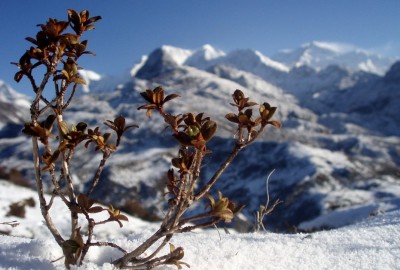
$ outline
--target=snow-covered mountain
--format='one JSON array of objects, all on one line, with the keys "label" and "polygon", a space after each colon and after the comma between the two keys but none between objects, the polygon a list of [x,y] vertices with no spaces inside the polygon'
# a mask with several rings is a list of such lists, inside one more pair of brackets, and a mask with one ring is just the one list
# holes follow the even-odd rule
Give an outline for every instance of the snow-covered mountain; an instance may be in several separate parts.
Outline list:
[{"label": "snow-covered mountain", "polygon": [[336,65],[353,69],[354,70],[360,70],[371,73],[382,75],[386,72],[388,67],[393,61],[393,59],[388,58],[377,55],[351,45],[331,42],[321,42],[316,41],[304,44],[299,48],[292,50],[282,50],[271,58],[290,67],[309,66],[317,70],[323,69],[330,65]]},{"label": "snow-covered mountain", "polygon": [[215,48],[208,44],[207,44],[196,50],[184,61],[185,65],[192,66],[199,68],[204,70],[213,65],[219,59],[225,57],[226,53],[220,50]]},{"label": "snow-covered mountain", "polygon": [[100,81],[102,78],[102,76],[94,71],[89,70],[85,70],[81,69],[83,70],[79,70],[79,73],[82,78],[85,79],[86,83],[85,85],[82,85],[82,91],[85,93],[87,93],[91,91],[90,88],[90,84],[91,86],[92,82]]},{"label": "snow-covered mountain", "polygon": [[182,65],[189,57],[192,53],[192,51],[165,45],[153,51],[146,59],[142,66],[136,72],[135,76],[139,78],[148,79],[158,76],[169,69],[173,69],[174,67]]},{"label": "snow-covered mountain", "polygon": [[30,102],[28,97],[15,91],[8,85],[4,82],[0,80],[0,128],[3,129],[5,125],[10,124],[18,124],[29,115]]},{"label": "snow-covered mountain", "polygon": [[[331,226],[320,222],[323,216],[341,216],[340,226],[355,221],[348,215],[340,214],[366,208],[364,213],[371,214],[384,210],[400,197],[399,183],[400,145],[399,117],[397,106],[400,86],[399,63],[384,67],[389,71],[383,76],[357,69],[352,66],[338,65],[334,57],[329,65],[322,67],[295,64],[296,59],[282,63],[265,56],[254,50],[238,50],[226,53],[206,45],[196,51],[167,46],[157,48],[133,67],[129,75],[118,80],[109,79],[105,76],[89,85],[96,90],[79,96],[65,116],[68,123],[86,122],[95,126],[122,113],[131,122],[139,124],[140,128],[129,131],[120,149],[105,169],[101,184],[94,195],[105,203],[118,202],[122,205],[128,201],[138,202],[154,216],[162,213],[164,205],[153,202],[165,193],[159,187],[170,165],[169,161],[176,153],[176,145],[168,132],[164,130],[165,123],[155,115],[150,122],[143,112],[135,109],[144,102],[139,92],[161,85],[170,93],[178,93],[181,97],[167,104],[167,109],[176,113],[195,112],[204,112],[218,122],[217,137],[212,139],[210,148],[214,153],[207,158],[201,181],[207,181],[223,160],[233,143],[234,128],[223,116],[234,109],[230,104],[232,91],[240,89],[253,100],[260,103],[266,101],[278,108],[275,118],[283,122],[283,128],[279,130],[270,127],[262,138],[247,149],[226,173],[212,192],[220,190],[234,201],[248,205],[243,211],[244,223],[233,225],[242,230],[248,230],[259,205],[266,202],[266,176],[275,169],[269,183],[269,191],[272,199],[280,199],[284,201],[267,220],[268,227],[288,231],[303,224],[304,229],[314,230]],[[17,133],[18,127],[7,118],[1,120],[4,124],[2,130],[14,130],[12,137],[6,132],[0,132],[0,168],[17,168],[30,178],[32,174],[30,170],[29,139]],[[74,173],[77,185],[84,189],[101,157],[92,159],[82,150],[77,157]],[[3,94],[6,103],[15,106],[12,98],[16,93],[7,88],[11,94]],[[333,48],[314,43],[323,49],[335,52]],[[336,49],[336,56],[341,55]]]}]

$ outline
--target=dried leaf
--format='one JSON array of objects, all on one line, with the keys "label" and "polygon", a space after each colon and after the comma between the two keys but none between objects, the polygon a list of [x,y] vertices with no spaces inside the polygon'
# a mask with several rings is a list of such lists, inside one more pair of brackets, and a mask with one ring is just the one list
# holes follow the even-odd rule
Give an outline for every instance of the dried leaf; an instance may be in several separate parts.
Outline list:
[{"label": "dried leaf", "polygon": [[153,102],[153,94],[152,90],[148,89],[144,92],[141,92],[140,95],[147,101],[151,103]]},{"label": "dried leaf", "polygon": [[245,102],[244,107],[248,107],[257,105],[259,103],[253,102]]},{"label": "dried leaf", "polygon": [[65,135],[69,133],[70,132],[68,126],[66,122],[62,121],[60,122],[59,123],[59,127],[63,135]]},{"label": "dried leaf", "polygon": [[82,78],[78,77],[76,77],[72,79],[71,82],[78,84],[85,85],[87,84],[86,80]]},{"label": "dried leaf", "polygon": [[163,102],[165,103],[175,98],[180,97],[178,94],[170,94],[169,96],[168,94],[165,98]]},{"label": "dried leaf", "polygon": [[69,18],[73,24],[77,24],[75,25],[81,24],[81,20],[80,16],[75,10],[69,9],[68,8],[68,12]]},{"label": "dried leaf", "polygon": [[46,129],[50,131],[51,131],[56,118],[56,115],[52,114],[50,114],[46,119],[46,120],[41,123],[41,126]]},{"label": "dried leaf", "polygon": [[238,122],[243,125],[247,125],[247,124],[249,121],[250,119],[246,116],[248,115],[242,114],[241,113],[238,117]]},{"label": "dried leaf", "polygon": [[150,110],[149,108],[146,112],[146,116],[149,118],[151,118],[152,112],[151,108]]},{"label": "dried leaf", "polygon": [[206,139],[206,141],[210,140],[215,133],[217,129],[217,125],[216,122],[212,121],[208,121],[204,123],[201,128],[201,133],[205,141]]},{"label": "dried leaf", "polygon": [[85,22],[86,23],[92,23],[97,21],[103,18],[100,16],[95,16],[93,17],[92,17]]},{"label": "dried leaf", "polygon": [[232,95],[235,102],[237,103],[242,99],[244,98],[244,95],[242,91],[238,89],[236,90],[235,90],[233,95]]},{"label": "dried leaf", "polygon": [[24,72],[19,71],[21,72],[17,72],[14,76],[14,80],[17,82],[21,82],[20,81],[22,78],[24,74],[22,73]]},{"label": "dried leaf", "polygon": [[162,105],[163,103],[164,96],[164,92],[163,90],[161,91],[155,92],[153,96],[153,102],[158,105]]},{"label": "dried leaf", "polygon": [[239,120],[237,115],[233,113],[229,113],[225,115],[225,118],[232,122],[237,123],[239,123]]},{"label": "dried leaf", "polygon": [[87,124],[83,122],[79,122],[76,127],[76,130],[82,132],[84,132],[86,129],[87,128]]},{"label": "dried leaf", "polygon": [[206,194],[204,195],[209,201],[210,199],[210,205],[206,206],[206,208],[210,208],[209,207],[213,208],[215,204],[215,200],[210,194]]},{"label": "dried leaf", "polygon": [[123,130],[125,127],[125,118],[122,116],[120,116],[114,119],[114,124],[118,129]]},{"label": "dried leaf", "polygon": [[34,38],[30,37],[26,37],[25,40],[26,40],[36,45],[37,45],[37,42]]},{"label": "dried leaf", "polygon": [[90,213],[98,213],[104,211],[105,209],[100,206],[93,206],[95,207],[91,207],[88,211]]},{"label": "dried leaf", "polygon": [[269,121],[268,124],[270,124],[278,128],[281,128],[282,126],[281,122],[277,121]]},{"label": "dried leaf", "polygon": [[189,135],[184,132],[178,132],[177,134],[173,134],[173,135],[178,141],[180,143],[185,146],[189,146],[192,145],[191,140],[192,142],[192,138]]},{"label": "dried leaf", "polygon": [[94,200],[93,200],[89,198],[84,194],[79,194],[77,200],[79,206],[87,211],[89,210],[94,203]]},{"label": "dried leaf", "polygon": [[125,215],[121,214],[117,216],[116,219],[124,221],[129,221],[127,217]]},{"label": "dried leaf", "polygon": [[64,69],[61,70],[61,71],[64,76],[68,81],[70,78],[68,71],[67,71]]},{"label": "dried leaf", "polygon": [[70,239],[63,242],[63,250],[68,253],[70,254],[74,254],[81,248],[78,242],[74,240]]},{"label": "dried leaf", "polygon": [[234,216],[232,211],[229,209],[225,209],[221,210],[215,213],[218,217],[222,218],[225,222],[231,222],[231,220],[232,220]]},{"label": "dried leaf", "polygon": [[176,248],[175,247],[172,243],[169,243],[170,247],[170,253],[173,253]]},{"label": "dried leaf", "polygon": [[153,109],[157,109],[157,105],[153,104],[147,104],[143,105],[139,107],[138,106],[138,110],[142,109],[146,109],[150,110]]}]

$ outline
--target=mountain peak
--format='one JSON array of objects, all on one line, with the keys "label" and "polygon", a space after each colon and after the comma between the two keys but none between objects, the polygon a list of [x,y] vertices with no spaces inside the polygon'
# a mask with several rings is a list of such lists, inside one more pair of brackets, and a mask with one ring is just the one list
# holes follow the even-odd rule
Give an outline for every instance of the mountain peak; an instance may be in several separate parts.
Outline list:
[{"label": "mountain peak", "polygon": [[188,57],[184,64],[202,69],[206,69],[212,65],[213,65],[216,59],[226,56],[225,52],[224,52],[215,48],[211,45],[210,44],[206,44],[201,47],[201,48],[194,51],[190,57]]},{"label": "mountain peak", "polygon": [[162,73],[172,68],[182,65],[186,60],[193,52],[190,50],[183,49],[167,45],[164,45],[159,48],[154,50],[148,57],[143,64],[137,71],[135,75],[139,78],[146,79],[150,79],[156,77]]},{"label": "mountain peak", "polygon": [[228,62],[239,68],[246,70],[250,68],[261,67],[273,69],[282,72],[288,72],[289,68],[285,65],[270,58],[264,55],[260,52],[256,50],[250,49],[239,49],[241,50],[236,50],[228,54],[226,58],[227,58]]},{"label": "mountain peak", "polygon": [[0,81],[0,102],[8,103],[12,103],[22,107],[29,108],[30,106],[29,97],[20,93],[19,93],[13,89],[11,87],[1,80]]},{"label": "mountain peak", "polygon": [[226,54],[224,51],[217,49],[210,44],[206,44],[199,48],[194,50],[189,50],[167,45],[162,46],[155,50],[147,57],[142,58],[142,61],[132,69],[131,75],[144,79],[148,79],[156,77],[162,73],[171,69],[184,65],[191,66],[199,69],[206,70],[215,65],[220,64],[226,64],[253,73],[266,79],[278,78],[284,73],[288,73],[291,69],[303,66],[307,66],[318,72],[326,68],[331,65],[335,65],[353,71],[361,71],[382,76],[394,61],[394,59],[387,58],[374,54],[356,46],[338,42],[316,41],[308,42],[303,44],[296,49],[288,50],[283,50],[273,57],[267,57],[257,50],[249,49],[237,49]]},{"label": "mountain peak", "polygon": [[400,61],[398,61],[394,63],[385,75],[385,81],[389,82],[393,82],[396,83],[400,82]]},{"label": "mountain peak", "polygon": [[307,65],[318,71],[323,69],[330,65],[336,65],[349,68],[356,71],[359,70],[366,72],[382,75],[386,72],[387,67],[390,66],[393,61],[392,59],[382,57],[371,53],[366,50],[349,44],[333,42],[317,41],[303,44],[299,48],[292,50],[285,50],[281,51],[273,57],[273,59],[290,67],[298,67],[303,65]]},{"label": "mountain peak", "polygon": [[301,48],[305,48],[303,49],[308,50],[316,49],[323,50],[338,54],[343,54],[356,49],[354,46],[348,44],[335,42],[317,41],[311,41],[313,42],[303,44],[302,43]]},{"label": "mountain peak", "polygon": [[82,85],[82,91],[86,93],[90,92],[90,83],[93,81],[98,81],[102,79],[102,76],[94,71],[90,70],[86,70],[82,69],[83,70],[79,70],[79,73],[82,78],[86,81],[86,85]]},{"label": "mountain peak", "polygon": [[189,57],[193,54],[193,51],[191,50],[180,48],[168,45],[164,45],[159,48],[165,53],[163,54],[165,54],[169,56],[171,60],[172,60],[178,65],[182,65],[187,59]]},{"label": "mountain peak", "polygon": [[221,57],[226,55],[224,51],[215,48],[211,45],[209,44],[205,44],[198,50],[194,52],[196,53],[203,54],[206,60],[209,60]]}]

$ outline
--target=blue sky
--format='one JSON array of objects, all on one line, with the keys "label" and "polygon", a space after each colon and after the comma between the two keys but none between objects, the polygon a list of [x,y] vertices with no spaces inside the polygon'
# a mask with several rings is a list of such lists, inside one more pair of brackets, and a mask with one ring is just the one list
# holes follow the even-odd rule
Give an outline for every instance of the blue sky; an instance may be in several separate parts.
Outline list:
[{"label": "blue sky", "polygon": [[179,0],[64,0],[0,0],[0,7],[0,79],[5,81],[18,91],[26,93],[27,83],[17,84],[12,80],[17,68],[9,63],[17,60],[31,44],[23,39],[28,36],[34,36],[38,29],[37,24],[46,22],[49,17],[63,20],[67,18],[66,11],[69,7],[78,10],[87,9],[94,15],[100,15],[104,18],[97,23],[97,28],[86,35],[89,40],[89,49],[96,52],[97,56],[88,56],[81,58],[80,66],[95,71],[101,74],[119,74],[128,70],[140,59],[141,55],[150,53],[154,49],[164,44],[191,49],[198,48],[207,43],[228,52],[240,48],[255,48],[270,57],[280,49],[294,49],[300,45],[314,40],[323,41],[331,41],[350,44],[391,56],[400,56],[400,0],[337,0],[333,1],[317,0],[278,0],[274,1],[264,0]]}]

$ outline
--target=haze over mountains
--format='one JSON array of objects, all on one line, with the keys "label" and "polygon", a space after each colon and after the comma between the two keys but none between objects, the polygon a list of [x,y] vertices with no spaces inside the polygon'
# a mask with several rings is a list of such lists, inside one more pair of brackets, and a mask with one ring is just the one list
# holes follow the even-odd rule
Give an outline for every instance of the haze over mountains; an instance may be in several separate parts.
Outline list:
[{"label": "haze over mountains", "polygon": [[[206,160],[202,181],[208,181],[230,150],[233,142],[234,128],[223,116],[234,109],[230,104],[234,89],[240,89],[253,100],[260,103],[266,101],[279,108],[274,119],[283,121],[283,128],[278,130],[271,127],[263,137],[242,153],[216,186],[214,193],[220,190],[232,200],[247,205],[241,216],[243,222],[238,229],[249,230],[256,210],[266,199],[266,176],[274,170],[269,183],[269,192],[273,200],[279,199],[284,201],[267,220],[267,225],[273,229],[290,231],[294,228],[310,230],[342,226],[374,213],[396,209],[400,207],[400,136],[398,104],[400,100],[400,63],[356,48],[328,42],[312,42],[294,50],[284,50],[272,57],[268,57],[255,50],[241,49],[227,53],[206,45],[194,51],[165,45],[156,49],[133,66],[129,74],[122,74],[119,78],[99,75],[94,72],[83,71],[82,75],[90,83],[79,96],[66,116],[68,124],[84,121],[94,126],[121,114],[132,122],[139,124],[140,128],[132,131],[124,138],[122,148],[109,163],[102,180],[102,184],[95,196],[105,203],[119,201],[122,206],[129,201],[137,202],[153,217],[162,213],[163,207],[159,199],[165,191],[159,188],[170,165],[169,159],[176,154],[176,145],[161,120],[155,115],[150,122],[142,112],[135,109],[144,102],[139,92],[161,85],[170,93],[178,93],[181,97],[170,102],[166,108],[177,113],[204,112],[218,123],[217,137],[212,139],[210,148],[213,152]],[[23,119],[28,119],[27,99],[9,88],[0,80],[0,166],[7,169],[17,168],[28,178],[32,179],[29,139],[21,134]],[[84,190],[98,161],[82,151],[77,161],[74,173],[77,185]]]}]

